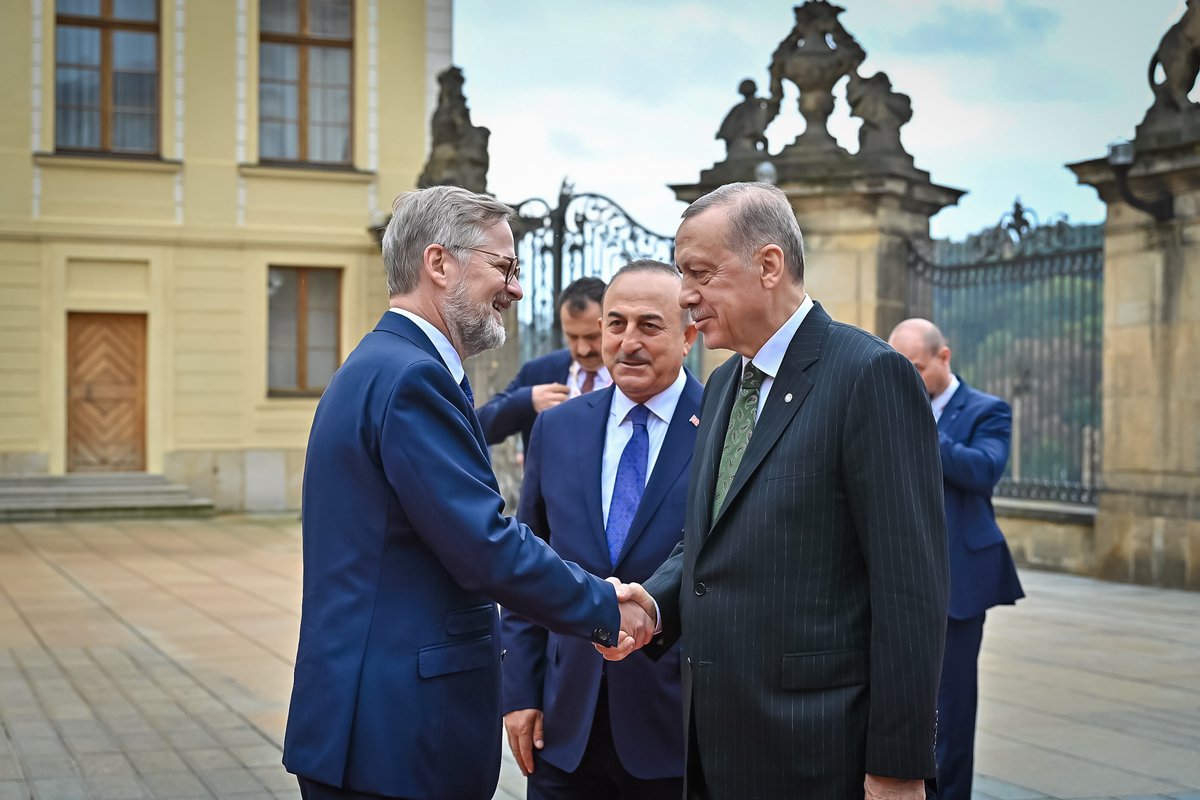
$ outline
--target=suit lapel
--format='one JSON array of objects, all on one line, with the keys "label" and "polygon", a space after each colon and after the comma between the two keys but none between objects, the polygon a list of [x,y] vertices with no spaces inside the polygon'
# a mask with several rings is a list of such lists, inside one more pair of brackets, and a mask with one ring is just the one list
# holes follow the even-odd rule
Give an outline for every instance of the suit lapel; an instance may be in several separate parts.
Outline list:
[{"label": "suit lapel", "polygon": [[[374,330],[394,334],[403,337],[444,365],[445,361],[425,332],[411,320],[401,314],[386,311]],[[463,393],[463,403],[467,411],[466,415],[474,437],[478,442],[485,456],[490,464],[490,450],[480,423],[474,410]]]},{"label": "suit lapel", "polygon": [[705,536],[711,529],[713,497],[721,453],[737,386],[740,382],[741,368],[741,356],[735,355],[710,375],[707,391],[712,392],[714,397],[712,410],[702,422],[699,435],[695,445],[695,452],[700,460],[694,471],[696,484],[693,491],[699,501],[698,510],[701,516],[699,529]]},{"label": "suit lapel", "polygon": [[736,497],[773,447],[796,413],[805,401],[814,384],[804,371],[818,360],[825,332],[831,320],[819,305],[814,303],[789,345],[778,374],[773,381],[765,406],[756,424],[748,446],[724,500],[724,504],[713,521],[712,528],[721,520]]},{"label": "suit lapel", "polygon": [[694,449],[696,428],[690,420],[699,412],[702,387],[689,375],[671,420],[664,440],[617,561],[617,566],[630,551],[637,538],[644,532],[649,521],[681,474],[691,462]]},{"label": "suit lapel", "polygon": [[938,430],[949,432],[965,406],[970,389],[960,377],[958,386],[938,420]]},{"label": "suit lapel", "polygon": [[584,418],[578,429],[578,435],[574,437],[587,517],[592,529],[593,538],[603,556],[600,563],[608,563],[610,559],[604,521],[602,505],[602,468],[608,417],[611,407],[613,387],[583,395],[581,401]]}]

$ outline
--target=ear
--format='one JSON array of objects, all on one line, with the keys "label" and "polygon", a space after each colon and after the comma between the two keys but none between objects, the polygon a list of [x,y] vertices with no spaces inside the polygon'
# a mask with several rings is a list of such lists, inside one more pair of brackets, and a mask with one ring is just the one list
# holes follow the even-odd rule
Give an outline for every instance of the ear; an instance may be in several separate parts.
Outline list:
[{"label": "ear", "polygon": [[439,244],[430,244],[424,249],[422,270],[429,275],[435,286],[445,290],[451,281],[447,271],[453,269],[452,260],[446,248]]},{"label": "ear", "polygon": [[759,249],[755,256],[755,260],[760,268],[762,285],[765,289],[772,290],[786,277],[786,266],[782,250],[778,245],[768,244]]},{"label": "ear", "polygon": [[951,361],[952,354],[951,350],[948,346],[944,346],[940,351],[936,357],[948,367]]},{"label": "ear", "polygon": [[684,330],[684,349],[683,351],[685,358],[690,351],[690,350],[694,344],[698,334],[698,330],[695,324],[690,321]]}]

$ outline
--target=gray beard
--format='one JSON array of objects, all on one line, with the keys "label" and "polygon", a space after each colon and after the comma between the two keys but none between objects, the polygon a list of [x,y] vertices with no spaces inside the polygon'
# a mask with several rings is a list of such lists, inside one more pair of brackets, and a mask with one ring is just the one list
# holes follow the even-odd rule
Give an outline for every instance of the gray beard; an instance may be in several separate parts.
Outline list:
[{"label": "gray beard", "polygon": [[466,283],[461,280],[445,297],[444,315],[450,330],[450,338],[456,342],[465,359],[487,350],[502,347],[506,340],[506,330],[503,324],[497,321],[493,315],[493,307],[489,304],[476,304],[468,297]]}]

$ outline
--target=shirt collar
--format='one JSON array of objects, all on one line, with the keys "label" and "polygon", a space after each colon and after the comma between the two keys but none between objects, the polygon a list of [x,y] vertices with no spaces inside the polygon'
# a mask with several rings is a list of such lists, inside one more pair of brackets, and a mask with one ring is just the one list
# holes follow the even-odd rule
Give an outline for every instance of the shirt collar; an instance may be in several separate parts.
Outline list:
[{"label": "shirt collar", "polygon": [[434,346],[457,383],[461,383],[465,375],[465,370],[461,358],[448,339],[441,331],[425,319],[405,309],[390,307],[389,311],[396,313],[408,319],[418,326],[426,335]]},{"label": "shirt collar", "polygon": [[941,417],[940,416],[956,391],[960,387],[960,382],[956,375],[951,372],[951,380],[947,387],[940,393],[931,399],[931,405],[936,419]]},{"label": "shirt collar", "polygon": [[[572,360],[569,370],[569,376],[573,381],[577,376],[580,378],[579,383],[582,383],[582,375],[586,372],[580,364],[576,361]],[[598,380],[605,383],[611,383],[611,378],[607,369],[602,363],[595,371]]]},{"label": "shirt collar", "polygon": [[751,362],[761,371],[773,379],[778,375],[787,350],[797,330],[814,304],[810,296],[806,293],[800,305],[780,328],[769,338],[751,360],[743,356],[742,363],[744,370],[746,362]]},{"label": "shirt collar", "polygon": [[[685,387],[687,378],[685,370],[681,368],[675,381],[660,393],[647,400],[644,404],[655,417],[669,424],[679,400]],[[614,386],[614,391],[610,414],[615,417],[617,424],[621,424],[636,404],[625,395],[618,387]]]}]

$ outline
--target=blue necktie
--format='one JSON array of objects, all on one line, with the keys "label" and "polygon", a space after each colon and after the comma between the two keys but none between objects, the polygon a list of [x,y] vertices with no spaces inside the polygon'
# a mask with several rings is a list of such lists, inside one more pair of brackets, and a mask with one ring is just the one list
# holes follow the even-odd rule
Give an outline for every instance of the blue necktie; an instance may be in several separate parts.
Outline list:
[{"label": "blue necktie", "polygon": [[606,532],[611,562],[615,567],[645,489],[649,441],[647,428],[648,408],[643,405],[636,405],[629,414],[633,427],[633,432],[619,460],[610,507]]},{"label": "blue necktie", "polygon": [[464,393],[470,406],[474,407],[474,396],[467,376],[464,373],[464,377],[460,383],[460,387]]}]

